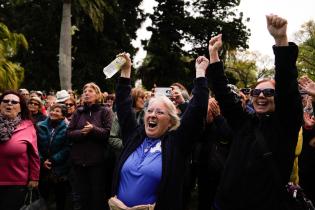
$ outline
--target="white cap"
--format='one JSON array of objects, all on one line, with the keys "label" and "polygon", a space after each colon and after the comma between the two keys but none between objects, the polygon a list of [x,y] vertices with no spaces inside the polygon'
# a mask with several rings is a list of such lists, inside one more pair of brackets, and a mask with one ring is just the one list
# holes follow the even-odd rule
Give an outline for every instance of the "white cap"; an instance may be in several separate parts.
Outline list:
[{"label": "white cap", "polygon": [[59,90],[56,94],[56,99],[57,97],[56,102],[58,103],[63,102],[70,98],[70,97],[69,93],[65,90],[61,90],[60,92]]}]

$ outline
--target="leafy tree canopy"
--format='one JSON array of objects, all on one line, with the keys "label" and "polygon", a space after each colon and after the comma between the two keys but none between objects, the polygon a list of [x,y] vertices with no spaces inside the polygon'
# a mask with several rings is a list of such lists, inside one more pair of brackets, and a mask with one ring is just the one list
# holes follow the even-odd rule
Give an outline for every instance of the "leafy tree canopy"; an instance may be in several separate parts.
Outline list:
[{"label": "leafy tree canopy", "polygon": [[[83,85],[88,82],[94,81],[103,89],[111,92],[114,88],[115,79],[105,80],[101,69],[114,59],[116,54],[122,51],[127,51],[134,55],[137,50],[131,44],[132,39],[136,39],[136,32],[144,18],[143,13],[138,7],[142,0],[124,1],[126,0],[94,0],[103,5],[104,13],[103,20],[101,28],[96,28],[92,21],[93,13],[93,7],[89,8],[89,1],[77,0],[72,0],[72,21],[74,32],[72,39],[72,76],[73,89],[81,90]],[[48,0],[25,0],[18,4],[14,1],[10,1],[0,0],[0,11],[1,15],[0,20],[5,23],[11,28],[24,34],[29,43],[29,50],[20,56],[23,65],[26,69],[25,79],[22,85],[29,89],[56,90],[60,90],[58,71],[58,57],[60,29],[62,9],[62,1]],[[84,9],[82,5],[88,6]]]},{"label": "leafy tree canopy", "polygon": [[[152,32],[152,38],[148,41],[142,41],[147,51],[147,55],[142,65],[139,69],[138,74],[142,79],[145,86],[149,88],[156,84],[160,86],[170,85],[173,82],[178,81],[190,87],[192,79],[194,75],[194,63],[197,55],[207,55],[208,42],[211,36],[219,33],[223,33],[224,47],[222,54],[223,58],[228,49],[247,48],[247,41],[250,34],[249,31],[243,23],[243,14],[236,11],[234,8],[239,5],[240,1],[232,0],[228,1],[196,0],[192,1],[176,0],[158,0],[158,5],[151,16],[153,25],[147,29]],[[184,50],[183,46],[191,46],[191,50]],[[194,8],[196,11],[190,12],[185,8]]]},{"label": "leafy tree canopy", "polygon": [[24,77],[24,68],[20,64],[16,58],[16,56],[21,48],[28,49],[28,44],[25,38],[22,34],[16,33],[11,32],[6,25],[0,22],[0,92],[6,89],[18,89]]},{"label": "leafy tree canopy", "polygon": [[308,75],[311,79],[315,80],[315,21],[311,20],[302,25],[301,30],[296,33],[296,39],[300,42],[299,47],[298,67],[300,71],[299,70],[300,75],[304,75],[304,74]]}]

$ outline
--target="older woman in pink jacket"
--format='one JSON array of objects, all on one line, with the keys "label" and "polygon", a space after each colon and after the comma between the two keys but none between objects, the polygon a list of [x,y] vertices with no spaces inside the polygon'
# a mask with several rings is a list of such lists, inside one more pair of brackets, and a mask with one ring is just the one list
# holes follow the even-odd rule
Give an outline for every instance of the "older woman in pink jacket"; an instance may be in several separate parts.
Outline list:
[{"label": "older woman in pink jacket", "polygon": [[32,122],[31,123],[29,112],[25,101],[16,91],[7,91],[0,96],[0,209],[17,210],[23,205],[27,191],[27,187],[35,188],[38,184],[40,164],[37,143],[36,132]]}]

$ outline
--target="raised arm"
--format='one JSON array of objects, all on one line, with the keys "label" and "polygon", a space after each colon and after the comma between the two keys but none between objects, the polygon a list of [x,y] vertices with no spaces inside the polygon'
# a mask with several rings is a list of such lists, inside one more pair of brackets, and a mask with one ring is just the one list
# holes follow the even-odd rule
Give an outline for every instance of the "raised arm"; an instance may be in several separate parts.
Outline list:
[{"label": "raised arm", "polygon": [[225,117],[233,129],[237,129],[238,126],[242,124],[242,121],[246,115],[242,107],[241,102],[230,89],[228,86],[228,81],[224,73],[223,63],[220,60],[219,55],[219,51],[222,46],[222,35],[220,34],[211,38],[209,42],[209,50],[210,64],[208,72],[208,77],[213,89],[215,96],[218,101],[224,117]]},{"label": "raised arm", "polygon": [[267,28],[270,34],[275,40],[275,46],[274,44],[273,49],[275,56],[275,79],[276,83],[275,88],[275,111],[279,116],[279,117],[288,131],[288,132],[299,132],[295,130],[297,130],[300,128],[302,120],[302,109],[301,98],[298,89],[298,85],[297,78],[298,74],[296,64],[298,53],[298,47],[293,43],[288,43],[287,32],[287,20],[283,18],[276,15],[267,15],[266,18],[267,24]]},{"label": "raised arm", "polygon": [[131,74],[131,67],[132,65],[129,53],[122,53],[117,56],[121,56],[125,58],[126,60],[125,64],[122,66],[121,71],[121,76],[119,79],[118,84],[116,90],[116,100],[117,114],[122,136],[123,144],[124,144],[127,139],[132,132],[134,131],[137,126],[136,118],[135,113],[132,107],[131,86],[131,82],[130,78]]},{"label": "raised arm", "polygon": [[196,78],[194,81],[194,87],[192,91],[193,96],[188,105],[181,119],[181,123],[180,127],[176,131],[179,136],[177,139],[178,140],[178,144],[182,147],[185,152],[191,151],[191,146],[203,130],[204,126],[205,119],[207,114],[208,100],[209,93],[208,88],[208,82],[205,76],[206,70],[209,64],[208,59],[203,56],[201,56],[196,59],[195,68],[196,66]]}]

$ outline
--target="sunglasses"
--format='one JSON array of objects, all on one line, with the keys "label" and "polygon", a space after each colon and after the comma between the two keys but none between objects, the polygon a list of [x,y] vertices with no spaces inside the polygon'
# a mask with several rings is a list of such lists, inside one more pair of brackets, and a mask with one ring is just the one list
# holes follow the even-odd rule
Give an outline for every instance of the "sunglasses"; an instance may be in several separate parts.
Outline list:
[{"label": "sunglasses", "polygon": [[265,89],[253,89],[251,92],[251,96],[256,97],[258,97],[262,92],[265,97],[271,97],[275,95],[275,89],[267,88]]},{"label": "sunglasses", "polygon": [[10,103],[14,105],[21,103],[20,102],[15,100],[11,100],[3,99],[2,102],[6,104],[9,104]]},{"label": "sunglasses", "polygon": [[245,94],[250,94],[251,90],[250,88],[243,88],[242,87],[241,92]]},{"label": "sunglasses", "polygon": [[71,107],[75,105],[72,103],[64,103],[64,105],[68,107],[68,106]]}]

